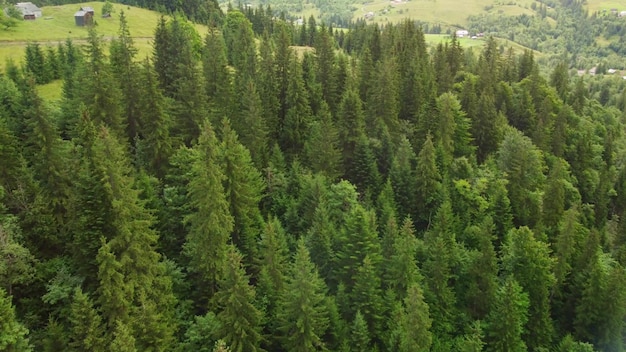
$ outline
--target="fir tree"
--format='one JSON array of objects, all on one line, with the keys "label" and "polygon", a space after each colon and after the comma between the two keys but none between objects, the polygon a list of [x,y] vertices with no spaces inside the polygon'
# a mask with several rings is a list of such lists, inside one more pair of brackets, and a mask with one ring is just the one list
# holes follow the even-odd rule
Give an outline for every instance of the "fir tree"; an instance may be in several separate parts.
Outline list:
[{"label": "fir tree", "polygon": [[11,296],[8,296],[3,288],[0,288],[0,322],[0,349],[6,351],[27,352],[31,350],[27,336],[29,332],[24,326],[17,321],[15,314],[15,309],[11,302]]},{"label": "fir tree", "polygon": [[428,223],[431,217],[441,200],[441,177],[436,162],[435,149],[429,134],[420,152],[417,157],[417,164],[415,172],[416,192],[416,198],[420,200],[415,208],[417,212],[412,215],[420,226],[417,228],[421,228]]},{"label": "fir tree", "polygon": [[507,236],[507,240],[503,248],[502,266],[520,285],[528,295],[529,300],[528,319],[523,337],[528,347],[532,349],[550,345],[554,327],[550,315],[550,293],[555,283],[555,278],[552,272],[554,263],[551,257],[548,245],[535,239],[532,232],[526,227],[518,228],[511,230]]},{"label": "fir tree", "polygon": [[297,246],[295,257],[285,284],[285,289],[279,298],[277,318],[279,322],[279,329],[283,334],[283,345],[287,351],[307,351],[323,349],[325,345],[321,339],[328,325],[328,316],[325,303],[325,284],[318,275],[314,265],[311,261],[309,252],[305,245],[304,240],[300,240]]},{"label": "fir tree", "polygon": [[398,350],[402,352],[417,351],[429,351],[432,343],[432,335],[430,331],[432,320],[429,314],[429,306],[425,303],[422,291],[418,284],[413,284],[408,288],[406,297],[403,301],[403,305],[396,323],[397,334],[399,337],[399,343]]},{"label": "fir tree", "polygon": [[173,152],[173,141],[169,131],[172,124],[171,118],[167,111],[168,106],[166,100],[163,96],[158,88],[158,83],[156,74],[146,59],[140,71],[140,81],[143,89],[138,102],[139,109],[141,112],[139,122],[139,134],[141,138],[137,146],[140,162],[138,163],[151,173],[161,178],[165,176],[167,165],[168,167],[169,158]]},{"label": "fir tree", "polygon": [[87,294],[83,293],[80,288],[75,288],[73,300],[70,310],[69,320],[71,324],[69,347],[75,351],[105,351],[104,334],[101,318],[98,313],[94,308],[92,303]]},{"label": "fir tree", "polygon": [[242,257],[234,246],[228,246],[225,252],[225,258],[222,262],[222,277],[219,281],[219,289],[213,299],[219,310],[217,316],[222,328],[218,330],[218,336],[234,351],[239,352],[248,351],[252,352],[261,351],[259,345],[262,339],[261,330],[262,313],[253,304],[255,297],[255,288],[249,284],[249,279],[246,275],[242,263]]},{"label": "fir tree", "polygon": [[222,276],[221,271],[225,257],[225,250],[233,228],[234,221],[229,209],[229,203],[225,195],[223,185],[225,177],[219,164],[218,143],[210,124],[205,124],[197,146],[199,156],[192,166],[193,177],[190,181],[188,187],[188,196],[194,211],[185,218],[190,227],[184,247],[184,251],[190,259],[190,270],[199,274],[204,283],[207,296],[211,297],[217,290],[217,285]]},{"label": "fir tree", "polygon": [[289,64],[289,79],[286,94],[286,110],[281,133],[279,137],[281,148],[289,157],[294,158],[298,156],[302,151],[306,140],[308,136],[309,126],[312,114],[309,103],[307,93],[305,89],[302,74],[302,68],[297,60],[292,59]]},{"label": "fir tree", "polygon": [[225,119],[222,124],[222,142],[220,147],[221,151],[219,160],[224,176],[223,182],[225,198],[229,205],[230,214],[233,220],[232,241],[237,246],[244,256],[246,265],[250,265],[255,257],[257,239],[260,233],[262,220],[259,208],[259,204],[264,186],[260,174],[253,166],[249,151],[238,141],[237,134],[231,128],[229,122]]},{"label": "fir tree", "polygon": [[526,344],[522,339],[522,335],[524,331],[524,327],[527,321],[527,315],[529,304],[528,295],[523,291],[521,286],[517,283],[513,277],[508,276],[500,286],[498,290],[490,312],[486,319],[487,351],[493,351],[522,352],[527,350]]},{"label": "fir tree", "polygon": [[139,105],[141,87],[145,87],[139,84],[137,72],[137,66],[134,62],[137,52],[130,34],[126,17],[122,9],[119,16],[119,25],[118,38],[111,41],[110,49],[110,62],[112,71],[121,93],[121,102],[126,128],[126,136],[129,141],[133,142],[139,131],[139,117],[141,109]]},{"label": "fir tree", "polygon": [[330,179],[336,179],[340,174],[341,152],[339,148],[339,132],[332,120],[329,109],[326,103],[323,102],[316,120],[310,124],[310,133],[308,138],[304,145],[305,156],[312,171],[316,173],[322,173]]},{"label": "fir tree", "polygon": [[205,88],[204,91],[208,98],[208,106],[213,117],[211,121],[217,124],[224,116],[228,116],[228,108],[231,104],[232,94],[231,80],[225,48],[224,38],[216,28],[210,28],[205,38],[202,56],[202,64]]}]

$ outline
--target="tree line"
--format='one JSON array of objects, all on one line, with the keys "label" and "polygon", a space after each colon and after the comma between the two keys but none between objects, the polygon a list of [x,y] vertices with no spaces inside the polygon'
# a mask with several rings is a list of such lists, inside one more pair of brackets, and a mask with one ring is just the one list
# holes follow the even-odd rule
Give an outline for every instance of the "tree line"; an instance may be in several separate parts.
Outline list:
[{"label": "tree line", "polygon": [[[623,351],[626,280],[625,261],[626,171],[624,167],[624,104],[611,95],[602,103],[596,99],[594,82],[569,76],[567,62],[562,62],[547,76],[542,75],[532,52],[502,51],[492,37],[478,54],[463,49],[455,38],[429,48],[421,28],[412,21],[381,27],[363,24],[339,37],[325,25],[309,27],[304,34],[282,20],[274,20],[259,36],[244,12],[232,10],[202,38],[183,17],[162,18],[155,31],[153,56],[139,59],[122,12],[119,34],[106,51],[93,27],[85,47],[67,41],[56,50],[63,53],[57,72],[63,80],[63,95],[58,103],[45,102],[37,93],[38,48],[31,46],[23,67],[10,67],[0,79],[0,350],[82,351],[371,351]],[[300,37],[310,46],[292,47]]]}]

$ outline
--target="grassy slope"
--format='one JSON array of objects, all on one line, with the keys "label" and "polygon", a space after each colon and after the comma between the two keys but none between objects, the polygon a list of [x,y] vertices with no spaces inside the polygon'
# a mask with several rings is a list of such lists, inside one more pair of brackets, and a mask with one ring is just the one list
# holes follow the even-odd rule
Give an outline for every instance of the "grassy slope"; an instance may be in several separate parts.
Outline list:
[{"label": "grassy slope", "polygon": [[587,5],[590,14],[597,11],[608,10],[615,8],[619,11],[626,11],[626,0],[587,0]]},{"label": "grassy slope", "polygon": [[[116,36],[119,28],[119,13],[123,10],[128,21],[130,33],[134,38],[136,46],[139,50],[138,58],[143,58],[151,53],[151,43],[155,28],[161,15],[156,12],[135,7],[116,4],[114,6],[115,12],[111,18],[100,18],[103,2],[90,2],[85,3],[43,7],[43,17],[33,21],[23,21],[15,28],[8,31],[0,31],[0,71],[4,66],[6,59],[12,59],[16,62],[20,62],[24,55],[24,48],[27,42],[38,42],[44,45],[55,45],[60,41],[64,41],[68,38],[72,38],[75,42],[79,43],[89,36],[87,28],[75,26],[74,13],[82,6],[92,6],[96,13],[95,18],[97,32],[107,40]],[[207,30],[205,26],[195,25],[202,37]]]},{"label": "grassy slope", "polygon": [[[397,22],[407,17],[417,20],[430,23],[438,23],[445,27],[463,27],[469,15],[476,14],[486,11],[494,12],[506,15],[515,15],[525,13],[531,13],[530,5],[534,0],[515,0],[511,1],[485,0],[462,1],[456,0],[416,0],[404,1],[400,4],[392,5],[389,1],[381,0],[376,0],[365,5],[361,5],[354,15],[355,18],[363,17],[366,13],[371,11],[375,13],[374,21],[387,22],[385,21]],[[387,13],[382,12],[387,9]]]}]

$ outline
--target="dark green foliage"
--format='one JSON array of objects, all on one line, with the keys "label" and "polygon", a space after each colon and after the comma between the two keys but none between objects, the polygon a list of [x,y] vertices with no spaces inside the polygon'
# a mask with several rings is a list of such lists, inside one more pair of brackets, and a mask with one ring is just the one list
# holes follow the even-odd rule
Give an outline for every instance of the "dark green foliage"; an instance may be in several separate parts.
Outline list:
[{"label": "dark green foliage", "polygon": [[397,344],[397,350],[402,352],[417,351],[429,351],[432,343],[432,335],[430,331],[432,320],[429,314],[429,306],[425,303],[422,291],[418,284],[413,284],[408,288],[406,297],[396,316],[397,320],[394,321],[395,328],[394,332],[398,339]]},{"label": "dark green foliage", "polygon": [[[215,28],[211,28],[205,37],[204,46],[202,54],[202,61],[205,89],[205,93],[209,101],[209,109],[211,109],[212,121],[216,123],[229,112],[228,108],[230,107],[232,91],[230,74],[227,66],[228,64],[225,45],[223,36]],[[255,99],[252,95],[249,99]]]},{"label": "dark green foliage", "polygon": [[126,136],[132,143],[139,132],[140,124],[139,118],[142,107],[139,103],[140,97],[141,87],[144,87],[138,78],[138,68],[134,61],[138,50],[134,46],[133,40],[130,34],[127,21],[123,10],[119,15],[120,24],[118,38],[112,41],[110,47],[110,60],[112,71],[121,93],[123,112],[126,128]]},{"label": "dark green foliage", "polygon": [[552,270],[555,262],[550,257],[550,250],[547,244],[536,239],[530,229],[526,227],[510,230],[507,236],[507,240],[503,247],[502,264],[504,271],[516,280],[528,295],[529,301],[528,318],[524,339],[528,347],[532,349],[550,344],[554,328],[550,314],[550,294],[556,281]]},{"label": "dark green foliage", "polygon": [[71,307],[69,319],[71,326],[69,337],[69,347],[75,351],[83,351],[87,350],[94,351],[104,351],[104,332],[101,319],[88,296],[78,287],[74,293],[73,301]]},{"label": "dark green foliage", "polygon": [[219,165],[223,171],[224,178],[223,180],[225,200],[229,205],[229,210],[233,220],[233,228],[231,234],[232,242],[237,246],[244,256],[244,263],[249,266],[256,256],[256,245],[261,229],[262,220],[259,205],[264,186],[260,173],[253,166],[249,151],[238,141],[237,134],[231,128],[227,119],[222,122],[222,142],[220,148]]},{"label": "dark green foliage", "polygon": [[540,217],[541,191],[543,186],[544,178],[543,171],[544,167],[541,153],[532,143],[529,138],[522,135],[522,133],[516,130],[512,130],[506,134],[498,152],[498,167],[506,174],[508,195],[510,200],[515,224],[519,226],[528,226],[534,228]]},{"label": "dark green foliage", "polygon": [[285,290],[279,295],[278,310],[276,316],[278,320],[278,329],[282,333],[284,349],[290,351],[307,351],[323,349],[325,345],[321,339],[328,325],[328,319],[325,302],[325,284],[318,275],[314,265],[311,261],[308,250],[303,240],[300,240],[297,245],[293,264],[291,266],[285,282]]},{"label": "dark green foliage", "polygon": [[487,351],[520,352],[527,351],[527,347],[522,337],[527,319],[529,304],[528,295],[522,289],[515,279],[509,276],[501,284],[497,292],[489,314],[486,319]]},{"label": "dark green foliage", "polygon": [[171,118],[167,111],[168,106],[166,101],[158,87],[158,83],[156,74],[147,59],[139,72],[142,92],[137,103],[140,113],[138,133],[140,138],[136,143],[138,164],[152,174],[164,178],[170,157],[173,152],[173,141],[170,134],[170,130],[172,123]]},{"label": "dark green foliage", "polygon": [[[345,1],[313,1],[327,27],[312,15],[303,27],[293,24],[283,5],[263,1],[260,8],[232,4],[223,27],[217,0],[175,1],[141,4],[174,13],[157,24],[153,57],[140,62],[123,13],[119,33],[106,56],[103,39],[92,29],[84,47],[68,41],[52,48],[29,43],[23,68],[7,61],[0,83],[0,350],[74,351],[488,351],[622,351],[625,332],[626,187],[623,80],[608,75],[609,67],[620,68],[614,55],[591,61],[587,55],[622,50],[613,46],[622,36],[619,19],[600,13],[584,14],[580,1],[532,5],[535,15],[499,16],[512,27],[502,37],[525,42],[534,50],[516,51],[497,38],[486,39],[480,53],[472,48],[462,49],[456,36],[438,45],[427,46],[424,34],[448,29],[407,20],[399,24],[345,23]],[[57,104],[40,98],[36,84],[63,77],[63,96]],[[491,10],[485,17],[469,19],[471,31],[499,32]],[[569,77],[588,63],[599,62],[595,76]],[[193,19],[212,24],[204,40],[194,30]],[[591,47],[587,38],[602,32],[609,44]],[[547,42],[572,55],[545,56]]]},{"label": "dark green foliage", "polygon": [[242,257],[232,245],[225,250],[225,258],[222,262],[222,277],[219,281],[219,289],[213,299],[219,310],[217,317],[222,327],[217,331],[217,335],[234,351],[240,352],[247,351],[261,351],[259,345],[262,339],[260,331],[263,314],[253,304],[255,296],[255,288],[249,284],[249,280],[242,265]]},{"label": "dark green foliage", "polygon": [[415,173],[416,192],[415,196],[418,201],[415,209],[417,213],[411,214],[420,225],[427,224],[431,218],[441,201],[442,184],[441,183],[441,175],[437,166],[436,161],[435,149],[430,135],[428,135],[417,157],[417,163]]},{"label": "dark green foliage", "polygon": [[332,120],[332,117],[326,103],[322,103],[317,118],[310,125],[309,135],[304,145],[305,156],[309,166],[313,172],[323,174],[330,179],[335,179],[340,175],[341,155],[339,135],[337,128]]},{"label": "dark green foliage", "polygon": [[226,247],[235,223],[229,209],[229,203],[224,193],[223,183],[225,178],[219,163],[219,147],[216,137],[210,124],[206,124],[194,152],[198,153],[198,157],[194,162],[191,170],[193,177],[189,182],[187,189],[189,200],[193,210],[184,220],[190,225],[184,248],[185,253],[190,259],[190,270],[199,274],[204,282],[203,286],[207,296],[210,297],[217,292],[217,285],[222,276],[222,270]]}]

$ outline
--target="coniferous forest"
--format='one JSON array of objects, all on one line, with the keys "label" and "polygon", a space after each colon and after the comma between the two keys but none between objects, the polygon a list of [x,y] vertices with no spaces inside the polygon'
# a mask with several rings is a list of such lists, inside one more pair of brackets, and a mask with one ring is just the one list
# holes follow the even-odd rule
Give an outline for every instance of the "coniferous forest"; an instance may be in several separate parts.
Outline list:
[{"label": "coniferous forest", "polygon": [[[494,351],[624,351],[626,304],[626,83],[620,79],[606,83],[570,74],[565,60],[548,71],[539,67],[532,52],[504,49],[491,37],[481,50],[464,50],[455,38],[438,45],[427,46],[422,28],[409,20],[392,25],[363,24],[341,32],[320,24],[296,26],[271,16],[234,10],[210,14],[221,24],[200,35],[182,16],[163,17],[155,30],[153,54],[147,58],[138,56],[122,13],[119,35],[107,47],[94,28],[84,46],[69,41],[47,50],[30,44],[22,67],[10,65],[0,77],[0,350],[5,351]],[[37,93],[36,84],[50,79],[63,79],[62,99],[57,103],[45,101]]]}]

